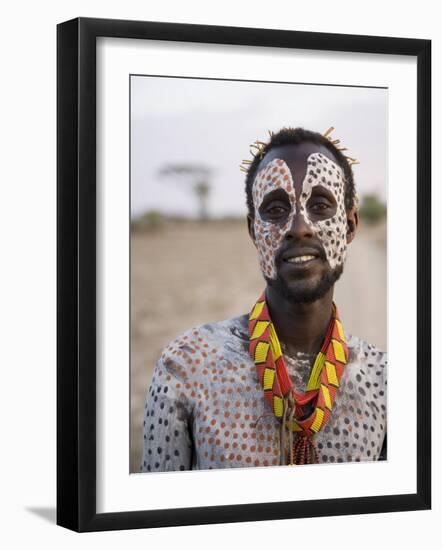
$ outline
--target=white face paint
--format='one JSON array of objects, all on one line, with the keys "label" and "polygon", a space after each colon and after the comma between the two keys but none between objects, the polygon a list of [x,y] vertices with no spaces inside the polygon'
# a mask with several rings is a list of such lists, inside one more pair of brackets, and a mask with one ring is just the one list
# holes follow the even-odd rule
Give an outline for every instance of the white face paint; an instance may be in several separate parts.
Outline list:
[{"label": "white face paint", "polygon": [[[295,210],[296,199],[294,186],[290,170],[286,163],[280,159],[274,159],[261,170],[258,173],[253,184],[252,191],[253,202],[255,211],[254,229],[260,264],[263,275],[267,278],[272,279],[276,279],[275,255],[285,234],[290,228]],[[268,221],[263,220],[260,215],[259,210],[265,196],[272,191],[279,189],[285,190],[288,194],[291,206],[291,211],[285,224],[281,225]]]},{"label": "white face paint", "polygon": [[[345,204],[345,179],[341,167],[321,153],[314,153],[307,158],[307,170],[302,186],[302,193],[300,199],[300,207],[299,211],[303,216],[306,222],[312,229],[315,235],[323,244],[329,264],[333,268],[345,262],[347,247],[347,218]],[[315,186],[321,186],[329,190],[334,196],[337,206],[335,215],[325,220],[312,221],[308,213],[307,204]]]},{"label": "white face paint", "polygon": [[[344,199],[345,191],[345,180],[342,170],[337,164],[321,153],[314,153],[308,156],[306,173],[302,186],[302,192],[299,198],[299,210],[315,236],[322,244],[326,253],[327,260],[332,268],[344,263],[347,249],[346,236],[347,219]],[[282,159],[274,159],[258,172],[252,187],[252,195],[255,212],[254,229],[260,264],[263,275],[269,279],[276,279],[275,256],[285,235],[292,225],[296,210],[296,194],[290,169]],[[277,224],[271,221],[266,221],[261,218],[259,211],[265,196],[272,191],[283,188],[289,197],[291,208],[285,224]],[[309,215],[307,205],[314,186],[322,186],[332,192],[337,204],[337,209],[335,215],[325,220],[315,221]]]}]

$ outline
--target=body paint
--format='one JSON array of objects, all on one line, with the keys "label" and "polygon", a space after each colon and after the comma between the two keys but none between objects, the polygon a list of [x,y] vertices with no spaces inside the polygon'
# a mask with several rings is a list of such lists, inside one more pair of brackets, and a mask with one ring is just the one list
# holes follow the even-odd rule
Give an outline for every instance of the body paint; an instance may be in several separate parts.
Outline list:
[{"label": "body paint", "polygon": [[[292,176],[289,168],[285,162],[281,159],[274,159],[261,170],[257,175],[253,184],[252,193],[255,210],[255,215],[254,226],[255,236],[261,270],[265,278],[272,279],[276,279],[275,255],[285,234],[290,228],[295,210],[296,199]],[[282,225],[263,220],[260,215],[259,210],[265,196],[272,191],[278,189],[282,189],[286,191],[289,197],[291,208],[291,212],[286,222]]]},{"label": "body paint", "polygon": [[[345,180],[341,169],[337,164],[321,153],[314,153],[308,156],[306,174],[302,184],[302,190],[301,195],[298,199],[299,209],[298,215],[302,214],[306,223],[310,226],[315,236],[323,244],[327,259],[332,268],[344,263],[347,249],[346,236],[347,219],[344,199],[345,191]],[[297,199],[291,172],[284,160],[280,159],[274,159],[258,172],[253,185],[252,194],[255,211],[254,227],[256,244],[258,251],[261,270],[265,278],[276,279],[275,256],[285,235],[292,225],[296,210]],[[273,222],[263,220],[260,215],[259,210],[265,196],[274,189],[282,189],[287,192],[291,206],[291,211],[284,224],[277,224]],[[307,204],[310,198],[313,187],[318,185],[323,186],[333,194],[337,204],[337,209],[335,215],[325,220],[314,221],[308,216]]]},{"label": "body paint", "polygon": [[[314,153],[308,157],[306,174],[302,186],[299,213],[303,215],[306,222],[312,229],[324,247],[327,259],[332,269],[345,262],[347,247],[347,217],[345,205],[345,181],[342,170],[337,164],[321,153]],[[308,215],[307,204],[314,186],[322,186],[330,191],[333,195],[337,204],[337,209],[335,215],[327,219],[313,222]]]}]

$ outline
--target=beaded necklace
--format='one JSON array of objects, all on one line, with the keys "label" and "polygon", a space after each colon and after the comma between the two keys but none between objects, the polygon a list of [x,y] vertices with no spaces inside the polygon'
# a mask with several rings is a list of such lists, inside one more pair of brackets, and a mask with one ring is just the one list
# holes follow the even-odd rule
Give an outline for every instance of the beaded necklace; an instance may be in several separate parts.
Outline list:
[{"label": "beaded necklace", "polygon": [[[336,305],[333,303],[331,319],[322,345],[313,365],[305,392],[297,392],[289,376],[282,352],[280,343],[270,316],[265,298],[264,292],[254,306],[249,316],[249,352],[256,365],[259,381],[263,388],[265,399],[276,417],[281,421],[280,464],[294,464],[319,463],[319,458],[313,438],[328,422],[348,357],[348,348]],[[288,454],[287,451],[286,432],[288,432]]]}]

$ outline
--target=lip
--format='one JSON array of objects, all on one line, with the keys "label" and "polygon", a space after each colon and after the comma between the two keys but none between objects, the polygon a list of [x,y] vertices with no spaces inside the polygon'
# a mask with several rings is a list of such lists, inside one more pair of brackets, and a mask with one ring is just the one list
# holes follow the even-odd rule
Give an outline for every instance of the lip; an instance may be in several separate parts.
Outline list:
[{"label": "lip", "polygon": [[[322,259],[322,255],[321,252],[314,248],[301,248],[297,249],[292,249],[283,253],[281,257],[281,260],[286,263],[290,263],[289,261],[290,259],[299,258],[305,256],[313,256],[313,258],[307,262],[310,262],[318,259]],[[296,263],[292,265],[297,265]]]},{"label": "lip", "polygon": [[284,270],[289,270],[298,272],[304,270],[310,269],[312,267],[317,263],[322,262],[322,261],[318,256],[314,256],[307,260],[295,262],[287,261],[283,261],[282,265]]},{"label": "lip", "polygon": [[[298,247],[294,248],[291,248],[280,255],[279,268],[285,271],[291,272],[299,275],[303,272],[308,272],[316,266],[322,264],[324,257],[322,250],[315,247]],[[306,258],[302,260],[294,261],[295,258],[301,258],[303,257],[311,257],[308,259]]]}]

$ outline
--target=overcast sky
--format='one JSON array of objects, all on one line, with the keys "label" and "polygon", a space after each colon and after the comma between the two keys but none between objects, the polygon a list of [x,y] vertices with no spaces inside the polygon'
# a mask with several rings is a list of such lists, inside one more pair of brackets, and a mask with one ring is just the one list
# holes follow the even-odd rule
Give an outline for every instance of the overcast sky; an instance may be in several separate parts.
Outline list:
[{"label": "overcast sky", "polygon": [[384,89],[256,82],[205,80],[180,78],[133,76],[131,80],[131,208],[134,218],[151,209],[165,213],[192,216],[197,214],[197,202],[186,182],[169,182],[158,177],[158,173],[164,166],[177,163],[194,163],[207,165],[213,172],[209,202],[209,211],[212,216],[245,215],[244,175],[239,169],[240,160],[250,158],[249,144],[258,139],[267,141],[269,129],[275,132],[284,126],[299,126],[322,133],[330,126],[336,127],[332,136],[340,139],[348,155],[358,159],[361,163],[353,167],[358,194],[376,192],[382,199],[386,198],[386,163],[388,91]]}]

